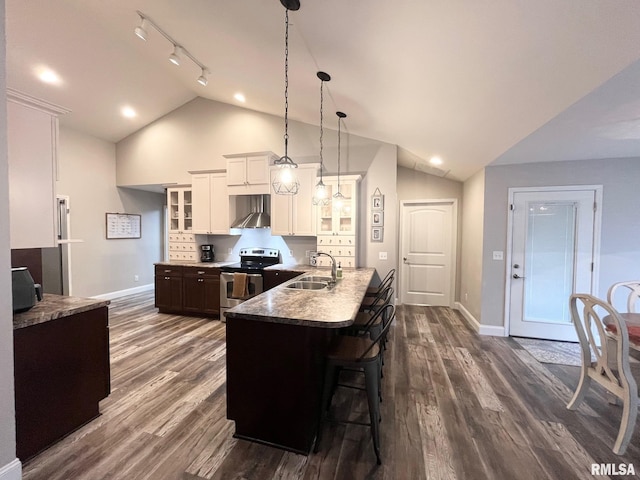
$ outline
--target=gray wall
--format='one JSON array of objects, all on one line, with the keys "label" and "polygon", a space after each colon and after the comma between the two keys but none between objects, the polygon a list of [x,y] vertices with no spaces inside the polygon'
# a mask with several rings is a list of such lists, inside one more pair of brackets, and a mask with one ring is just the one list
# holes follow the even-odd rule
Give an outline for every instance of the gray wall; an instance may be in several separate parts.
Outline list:
[{"label": "gray wall", "polygon": [[[225,154],[266,151],[272,151],[279,155],[283,155],[283,132],[284,126],[282,118],[198,97],[122,140],[116,144],[117,170],[117,185],[122,186],[157,185],[172,183],[190,184],[189,170],[226,169]],[[348,134],[348,121],[347,117],[342,138],[341,173],[366,173],[383,142]],[[319,162],[319,127],[289,120],[289,156],[295,161],[301,163]],[[325,120],[324,153],[325,174],[337,173],[337,131],[326,126],[330,120]],[[338,124],[331,119],[331,127]]]},{"label": "gray wall", "polygon": [[599,289],[595,294],[604,299],[608,288],[614,282],[640,278],[640,250],[638,240],[640,236],[640,222],[636,218],[640,208],[640,158],[555,162],[487,167],[485,171],[485,209],[483,235],[482,307],[480,320],[483,325],[504,325],[505,266],[503,262],[493,261],[491,257],[494,250],[507,250],[508,187],[580,185],[603,185],[602,226]]},{"label": "gray wall", "polygon": [[[456,286],[455,299],[458,300],[460,295],[461,279],[462,230],[463,198],[463,184],[460,182],[438,177],[403,167],[398,167],[397,172],[397,188],[398,204],[403,201],[410,200],[453,199],[458,200],[457,238],[456,255],[457,260],[456,277]],[[400,248],[399,241],[398,242],[398,248]],[[397,207],[399,212],[400,206]]]},{"label": "gray wall", "polygon": [[460,265],[461,273],[459,301],[476,320],[480,321],[483,301],[482,294],[483,258],[483,237],[485,185],[485,173],[483,169],[467,180],[464,185],[462,208],[462,249]]},{"label": "gray wall", "polygon": [[[59,180],[56,186],[58,194],[70,196],[71,224],[71,237],[84,242],[70,244],[71,270],[71,295],[82,296],[111,295],[115,293],[153,284],[153,263],[162,259],[163,234],[163,207],[166,198],[163,194],[116,187],[116,173],[115,144],[68,128],[60,127],[58,160],[59,164]],[[105,217],[106,212],[141,214],[142,234],[140,239],[106,240]],[[133,280],[138,274],[138,281]]]},{"label": "gray wall", "polygon": [[1,94],[0,125],[0,290],[0,347],[0,407],[0,470],[16,459],[14,389],[14,379],[12,311],[10,261],[8,175],[7,144],[6,82],[5,55],[5,8],[4,1],[0,1],[0,90]]}]

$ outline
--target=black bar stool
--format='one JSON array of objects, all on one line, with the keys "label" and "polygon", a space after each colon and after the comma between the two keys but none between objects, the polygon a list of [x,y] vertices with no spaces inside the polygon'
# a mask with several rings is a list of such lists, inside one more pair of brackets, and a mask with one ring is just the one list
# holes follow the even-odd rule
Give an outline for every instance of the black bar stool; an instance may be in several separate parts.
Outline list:
[{"label": "black bar stool", "polygon": [[[370,426],[374,449],[378,465],[381,465],[379,424],[380,420],[381,378],[381,363],[382,341],[389,329],[395,317],[395,307],[389,304],[380,309],[376,315],[386,315],[390,319],[380,333],[372,340],[368,335],[355,337],[349,336],[335,336],[331,343],[326,356],[325,376],[321,401],[318,431],[314,452],[318,451],[321,440],[323,425],[326,421],[355,424]],[[338,386],[351,386],[338,383],[338,377],[341,369],[357,370],[363,372],[365,377],[365,388],[368,402],[370,423],[329,419],[328,414],[334,389]]]},{"label": "black bar stool", "polygon": [[387,274],[381,281],[378,286],[372,286],[368,287],[366,292],[366,296],[377,296],[379,292],[392,284],[394,279],[396,270],[392,268]]}]

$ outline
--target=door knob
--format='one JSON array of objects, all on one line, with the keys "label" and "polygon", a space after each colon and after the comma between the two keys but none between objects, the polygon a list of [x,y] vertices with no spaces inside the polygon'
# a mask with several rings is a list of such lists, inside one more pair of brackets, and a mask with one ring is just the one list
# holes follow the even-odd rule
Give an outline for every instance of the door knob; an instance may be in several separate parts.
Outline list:
[{"label": "door knob", "polygon": [[512,277],[515,279],[525,278],[523,277],[522,277],[517,274],[513,274]]}]

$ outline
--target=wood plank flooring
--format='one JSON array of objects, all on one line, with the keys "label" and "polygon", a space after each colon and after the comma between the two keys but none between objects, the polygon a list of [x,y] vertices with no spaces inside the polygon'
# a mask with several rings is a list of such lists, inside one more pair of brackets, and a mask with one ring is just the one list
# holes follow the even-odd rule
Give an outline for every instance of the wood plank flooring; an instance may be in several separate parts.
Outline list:
[{"label": "wood plank flooring", "polygon": [[[112,393],[101,405],[102,415],[23,465],[23,479],[142,479],[165,480],[237,479],[258,480],[283,479],[492,479],[591,479],[591,463],[631,463],[640,475],[640,427],[636,430],[626,454],[620,457],[611,452],[620,421],[621,407],[609,405],[600,386],[591,389],[582,407],[576,413],[565,409],[578,379],[579,368],[538,363],[512,339],[478,336],[455,310],[439,307],[400,306],[385,357],[381,433],[383,465],[376,466],[368,428],[355,425],[328,425],[319,453],[307,457],[233,438],[234,424],[226,419],[225,382],[225,325],[217,320],[157,314],[151,293],[114,300],[110,308]],[[365,395],[350,389],[339,389],[333,401],[335,417],[367,420]]]}]

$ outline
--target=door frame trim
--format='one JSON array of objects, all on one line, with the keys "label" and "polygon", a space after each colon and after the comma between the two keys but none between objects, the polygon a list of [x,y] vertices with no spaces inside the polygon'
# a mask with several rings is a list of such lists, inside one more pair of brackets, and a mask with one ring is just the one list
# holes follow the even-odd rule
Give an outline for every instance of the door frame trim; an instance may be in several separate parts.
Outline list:
[{"label": "door frame trim", "polygon": [[403,282],[402,282],[404,270],[402,258],[402,249],[404,236],[405,220],[405,207],[412,204],[430,205],[433,204],[451,204],[452,208],[452,246],[452,273],[450,283],[450,292],[449,305],[452,309],[455,305],[457,278],[458,240],[458,199],[454,198],[443,198],[441,199],[426,199],[402,200],[399,205],[400,210],[399,214],[400,224],[398,239],[398,271],[399,269],[398,287],[399,291],[397,297],[401,305],[403,300]]},{"label": "door frame trim", "polygon": [[511,263],[513,240],[513,212],[510,207],[514,202],[514,197],[515,193],[537,192],[585,191],[593,191],[597,208],[594,213],[594,227],[592,243],[592,252],[593,268],[591,278],[591,294],[598,291],[599,283],[600,253],[602,213],[603,185],[569,185],[565,186],[518,187],[510,187],[508,190],[508,200],[507,205],[508,211],[507,232],[507,249],[505,257],[504,270],[505,293],[504,314],[504,331],[506,336],[511,336],[510,328],[511,294],[511,283],[510,279],[511,269]]}]

